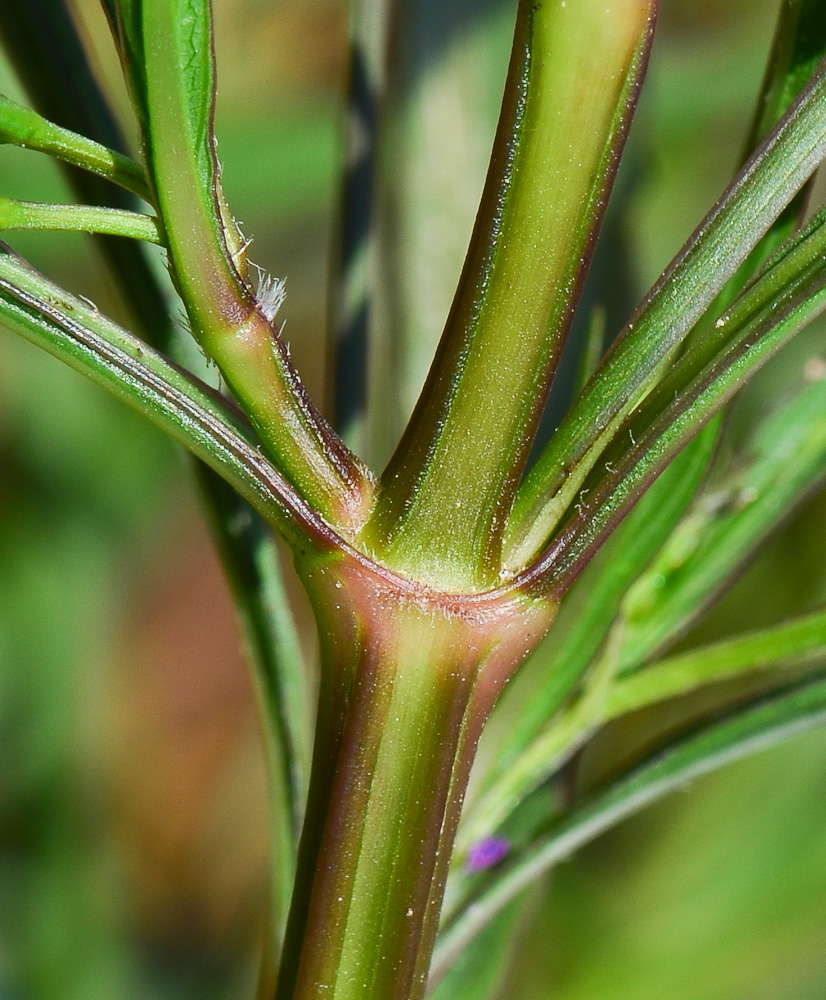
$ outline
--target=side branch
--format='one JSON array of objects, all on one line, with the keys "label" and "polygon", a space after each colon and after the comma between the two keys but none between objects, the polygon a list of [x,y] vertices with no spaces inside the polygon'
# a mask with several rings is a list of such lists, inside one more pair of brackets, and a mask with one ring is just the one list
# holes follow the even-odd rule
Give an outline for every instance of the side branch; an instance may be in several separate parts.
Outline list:
[{"label": "side branch", "polygon": [[265,448],[302,496],[341,531],[351,535],[362,523],[372,500],[371,476],[324,421],[307,394],[289,358],[287,348],[244,277],[243,246],[223,198],[213,132],[214,76],[209,2],[146,0],[129,8],[139,26],[145,64],[148,164],[167,238],[174,276],[199,342],[219,366],[239,402],[260,435]]}]

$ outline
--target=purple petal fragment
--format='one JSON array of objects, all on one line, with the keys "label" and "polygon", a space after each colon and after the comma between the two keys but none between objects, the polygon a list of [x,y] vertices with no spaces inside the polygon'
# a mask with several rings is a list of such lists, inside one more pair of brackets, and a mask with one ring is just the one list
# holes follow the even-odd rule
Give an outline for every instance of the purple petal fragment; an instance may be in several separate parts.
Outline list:
[{"label": "purple petal fragment", "polygon": [[509,840],[503,837],[490,837],[477,842],[469,849],[465,864],[468,873],[477,873],[493,867],[501,862],[508,854],[511,846]]}]

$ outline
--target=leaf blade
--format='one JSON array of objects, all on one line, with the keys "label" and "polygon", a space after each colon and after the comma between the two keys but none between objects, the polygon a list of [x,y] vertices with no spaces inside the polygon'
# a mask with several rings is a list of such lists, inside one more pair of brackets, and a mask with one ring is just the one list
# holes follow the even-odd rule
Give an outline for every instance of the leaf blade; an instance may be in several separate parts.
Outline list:
[{"label": "leaf blade", "polygon": [[331,532],[260,453],[258,441],[245,423],[218,395],[100,314],[95,308],[52,284],[0,243],[0,313],[8,326],[69,364],[132,406],[224,476],[260,513],[277,526],[294,545],[305,545],[308,537],[331,538]]},{"label": "leaf blade", "polygon": [[518,568],[539,551],[610,441],[659,375],[664,364],[786,206],[814,172],[826,153],[826,65],[822,64],[817,74],[656,284],[565,419],[519,490],[508,527],[507,564]]}]

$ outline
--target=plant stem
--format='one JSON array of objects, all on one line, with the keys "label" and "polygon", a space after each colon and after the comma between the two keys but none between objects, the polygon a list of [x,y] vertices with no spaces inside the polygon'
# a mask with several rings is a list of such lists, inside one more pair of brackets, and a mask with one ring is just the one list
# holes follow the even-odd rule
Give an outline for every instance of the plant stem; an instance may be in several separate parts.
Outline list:
[{"label": "plant stem", "polygon": [[477,599],[433,594],[369,565],[341,556],[308,561],[299,567],[316,611],[322,640],[323,672],[313,772],[292,907],[278,989],[277,1000],[415,1000],[423,995],[455,829],[478,737],[503,683],[550,623],[555,609],[547,601],[501,592]]},{"label": "plant stem", "polygon": [[139,6],[147,81],[146,96],[149,123],[146,141],[148,162],[160,216],[166,230],[174,277],[198,341],[219,367],[233,393],[261,437],[263,445],[300,494],[336,528],[349,533],[362,524],[372,499],[372,478],[322,418],[296,373],[285,344],[243,275],[243,251],[237,246],[238,234],[224,203],[212,129],[214,86],[210,5],[202,0],[191,4],[181,0],[147,0]]},{"label": "plant stem", "polygon": [[522,0],[493,158],[466,263],[431,372],[405,434],[381,479],[382,489],[366,533],[368,544],[397,570],[446,590],[485,590],[499,579],[502,533],[578,297],[644,71],[657,7],[651,0],[625,0],[611,5],[543,3]]}]

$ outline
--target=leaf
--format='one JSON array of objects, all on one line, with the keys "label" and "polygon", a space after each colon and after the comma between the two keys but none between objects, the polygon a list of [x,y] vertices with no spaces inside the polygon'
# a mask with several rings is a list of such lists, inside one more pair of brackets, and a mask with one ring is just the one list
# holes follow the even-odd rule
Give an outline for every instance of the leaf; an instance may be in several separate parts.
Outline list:
[{"label": "leaf", "polygon": [[[570,519],[550,549],[526,575],[527,579],[555,578],[554,585],[564,591],[600,543],[671,459],[774,353],[826,308],[826,213],[821,214],[808,229],[788,242],[717,324],[730,330],[729,340],[671,403],[652,418],[646,405],[624,425],[632,446],[617,445],[618,457],[608,450],[614,472],[600,477],[580,510]],[[674,371],[691,373],[693,358],[690,351]],[[653,396],[650,409],[656,410],[661,397]]]},{"label": "leaf", "polygon": [[270,915],[272,943],[277,953],[284,932],[294,878],[298,843],[309,779],[312,732],[308,687],[309,673],[291,610],[274,537],[253,509],[240,503],[237,493],[206,466],[199,464],[196,472],[208,501],[207,512],[214,538],[234,598],[249,660],[254,669],[254,686],[261,711],[268,768],[271,826],[271,898]]},{"label": "leaf", "polygon": [[260,445],[251,430],[220,396],[102,315],[95,308],[54,285],[0,243],[0,314],[6,325],[75,368],[131,406],[216,470],[295,546],[304,547],[311,536],[324,546],[323,539],[333,540],[329,529],[303,502],[275,468],[260,454]]},{"label": "leaf", "polygon": [[429,1000],[487,1000],[498,995],[506,977],[515,946],[514,938],[523,917],[524,901],[518,898],[498,913],[479,933],[457,957],[453,965],[447,970],[438,970],[444,976],[435,984],[431,976],[428,993]]},{"label": "leaf", "polygon": [[[125,151],[125,142],[112,112],[97,83],[65,0],[4,0],[0,5],[0,30],[8,55],[39,113],[58,126],[121,153]],[[99,237],[98,242],[115,276],[123,298],[142,329],[149,331],[149,341],[164,349],[168,347],[173,331],[164,290],[160,289],[142,247],[132,242]],[[134,199],[105,180],[66,163],[64,169],[72,188],[81,202],[128,210],[135,209]]]},{"label": "leaf", "polygon": [[147,87],[146,67],[141,20],[142,14],[142,0],[103,0],[103,6],[118,48],[125,77],[142,130],[145,134],[148,127]]},{"label": "leaf", "polygon": [[104,234],[162,244],[163,237],[154,218],[140,213],[102,207],[46,204],[19,201],[0,196],[0,230],[37,230],[82,232]]},{"label": "leaf", "polygon": [[[332,425],[352,449],[372,461],[370,434],[367,426],[368,400],[368,348],[374,352],[376,272],[375,221],[378,121],[385,98],[385,77],[388,71],[387,42],[390,16],[388,0],[354,0],[351,6],[350,61],[347,94],[347,114],[344,167],[340,192],[338,229],[334,237],[330,283],[329,355],[332,359],[333,376],[329,381],[327,411],[333,414]],[[389,382],[391,372],[383,372]]]},{"label": "leaf", "polygon": [[826,53],[826,5],[823,0],[784,0],[763,87],[763,99],[757,111],[747,143],[747,148],[753,148],[764,138],[811,78]]},{"label": "leaf", "polygon": [[432,968],[435,975],[448,966],[489,921],[540,876],[600,834],[674,790],[719,767],[826,723],[826,681],[822,676],[798,684],[700,727],[697,731],[661,747],[646,760],[614,781],[553,825],[524,850],[473,886],[456,917],[442,928],[436,947]]},{"label": "leaf", "polygon": [[685,337],[826,155],[826,71],[821,69],[655,285],[584,390],[519,490],[508,530],[506,543],[507,565],[518,569],[541,549],[610,442],[618,436],[625,421],[662,375],[662,366],[672,357]]},{"label": "leaf", "polygon": [[92,172],[119,185],[146,200],[150,200],[143,169],[131,159],[99,143],[53,124],[32,110],[17,104],[0,94],[0,143],[9,143],[51,155],[70,165]]},{"label": "leaf", "polygon": [[768,673],[773,676],[789,669],[826,658],[826,612],[822,611],[770,628],[750,633],[663,660],[618,682],[607,695],[604,708],[596,722],[600,725],[625,714],[667,699],[683,696],[705,686],[757,672]]},{"label": "leaf", "polygon": [[753,554],[757,547],[826,476],[826,382],[818,381],[805,386],[791,401],[764,420],[757,428],[731,473],[701,494],[674,537],[630,593],[626,602],[625,640],[621,657],[621,672],[631,671],[687,629]]}]

